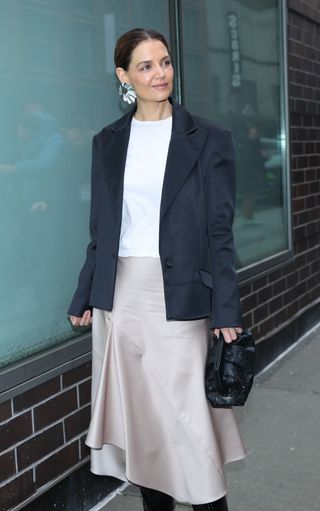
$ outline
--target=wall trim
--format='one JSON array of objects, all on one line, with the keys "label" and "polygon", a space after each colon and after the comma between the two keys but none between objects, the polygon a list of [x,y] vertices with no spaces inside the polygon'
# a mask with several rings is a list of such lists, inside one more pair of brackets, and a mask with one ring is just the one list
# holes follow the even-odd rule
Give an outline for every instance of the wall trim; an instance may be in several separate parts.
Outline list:
[{"label": "wall trim", "polygon": [[91,332],[75,338],[15,363],[5,367],[0,372],[0,404],[11,398],[53,378],[55,376],[65,372],[91,360],[92,338]]}]

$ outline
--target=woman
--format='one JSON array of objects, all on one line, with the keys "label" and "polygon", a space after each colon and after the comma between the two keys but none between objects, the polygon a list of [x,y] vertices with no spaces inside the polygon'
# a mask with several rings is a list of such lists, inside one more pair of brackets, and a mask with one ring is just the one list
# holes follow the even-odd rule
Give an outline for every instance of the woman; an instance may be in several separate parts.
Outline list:
[{"label": "woman", "polygon": [[91,468],[94,473],[113,476],[140,485],[145,511],[165,511],[174,509],[174,500],[190,502],[195,510],[227,511],[226,491],[223,464],[244,457],[244,451],[232,409],[211,409],[206,400],[203,379],[209,329],[218,334],[221,329],[226,342],[232,342],[242,330],[239,294],[233,259],[232,225],[234,208],[234,151],[230,133],[193,116],[172,100],[173,72],[167,43],[163,35],[152,30],[134,29],[121,36],[115,47],[116,74],[121,83],[119,91],[125,101],[136,96],[136,105],[128,114],[105,128],[93,138],[91,220],[92,240],[88,247],[86,260],[79,278],[79,284],[68,312],[73,325],[89,325],[93,311],[92,416],[86,443],[91,449]]}]

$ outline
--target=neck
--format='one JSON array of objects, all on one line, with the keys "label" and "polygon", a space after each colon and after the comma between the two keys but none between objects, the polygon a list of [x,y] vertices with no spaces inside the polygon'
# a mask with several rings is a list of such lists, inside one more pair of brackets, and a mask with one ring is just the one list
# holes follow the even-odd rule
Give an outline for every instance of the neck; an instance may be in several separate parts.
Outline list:
[{"label": "neck", "polygon": [[170,117],[172,114],[172,108],[171,103],[167,100],[159,102],[142,102],[137,99],[137,108],[134,116],[137,120],[148,121],[155,121],[164,119]]}]

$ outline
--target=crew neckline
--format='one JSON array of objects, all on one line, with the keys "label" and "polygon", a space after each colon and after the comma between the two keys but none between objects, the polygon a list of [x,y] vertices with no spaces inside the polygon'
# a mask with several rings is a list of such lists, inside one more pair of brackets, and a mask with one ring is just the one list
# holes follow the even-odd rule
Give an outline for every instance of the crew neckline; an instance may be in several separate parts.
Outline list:
[{"label": "crew neckline", "polygon": [[146,125],[159,124],[164,123],[162,124],[168,123],[172,121],[172,115],[168,117],[163,119],[155,120],[149,120],[151,121],[145,120],[140,120],[136,119],[133,115],[132,119],[132,123],[139,125]]}]

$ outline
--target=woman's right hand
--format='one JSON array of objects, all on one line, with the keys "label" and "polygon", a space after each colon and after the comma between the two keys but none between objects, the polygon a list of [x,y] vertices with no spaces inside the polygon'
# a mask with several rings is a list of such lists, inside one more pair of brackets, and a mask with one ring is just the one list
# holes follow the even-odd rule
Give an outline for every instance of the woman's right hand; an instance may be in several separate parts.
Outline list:
[{"label": "woman's right hand", "polygon": [[72,316],[70,314],[69,318],[71,322],[74,327],[79,326],[89,326],[90,323],[92,323],[92,317],[91,310],[87,310],[83,313],[82,317]]}]

